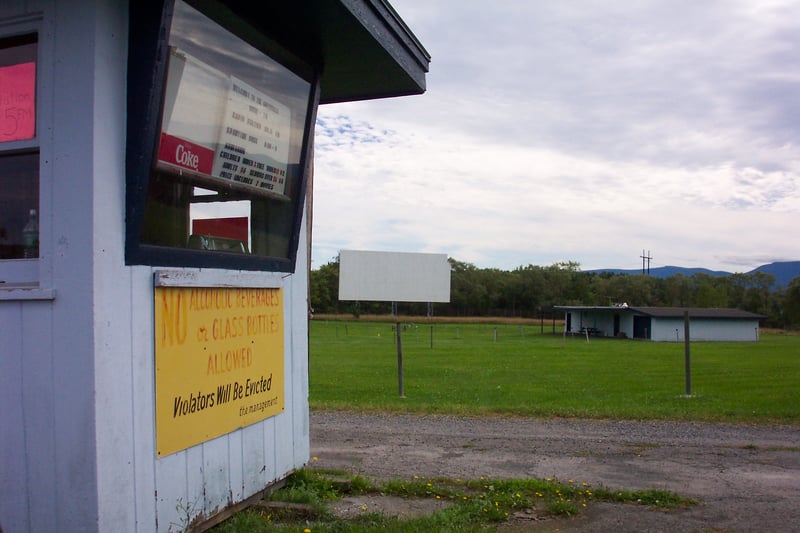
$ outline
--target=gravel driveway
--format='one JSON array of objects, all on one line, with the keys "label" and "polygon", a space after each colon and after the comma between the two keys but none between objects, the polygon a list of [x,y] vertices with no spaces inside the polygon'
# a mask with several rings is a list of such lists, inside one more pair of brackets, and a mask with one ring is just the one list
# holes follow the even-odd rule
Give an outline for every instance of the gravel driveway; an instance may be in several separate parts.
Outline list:
[{"label": "gravel driveway", "polygon": [[581,517],[526,524],[516,523],[510,527],[520,530],[600,531],[765,532],[800,531],[800,426],[731,425],[702,423],[484,417],[423,416],[399,414],[363,414],[347,412],[311,412],[311,444],[315,467],[344,469],[370,478],[389,479],[442,476],[455,479],[500,478],[556,478],[562,481],[570,479],[612,489],[667,489],[698,500],[700,505],[664,512],[630,504],[593,503]]}]

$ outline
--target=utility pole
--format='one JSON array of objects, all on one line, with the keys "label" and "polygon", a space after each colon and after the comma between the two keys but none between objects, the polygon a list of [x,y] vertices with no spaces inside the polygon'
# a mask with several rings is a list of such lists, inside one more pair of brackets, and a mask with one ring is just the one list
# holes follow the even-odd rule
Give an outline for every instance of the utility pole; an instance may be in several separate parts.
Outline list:
[{"label": "utility pole", "polygon": [[[643,248],[642,254],[640,257],[642,260],[642,274],[650,275],[650,262],[652,258],[648,249],[646,256]],[[645,260],[646,262],[646,268],[645,265]]]}]

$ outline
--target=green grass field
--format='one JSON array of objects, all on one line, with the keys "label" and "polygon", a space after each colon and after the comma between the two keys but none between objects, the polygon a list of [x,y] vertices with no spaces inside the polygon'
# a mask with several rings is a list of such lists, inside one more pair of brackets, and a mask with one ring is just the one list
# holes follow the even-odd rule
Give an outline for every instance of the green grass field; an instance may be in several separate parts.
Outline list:
[{"label": "green grass field", "polygon": [[756,422],[800,423],[800,335],[763,334],[759,343],[693,343],[691,349],[691,397],[685,397],[684,343],[659,343],[627,340],[563,337],[546,324],[542,335],[539,325],[433,324],[433,342],[429,322],[406,327],[403,332],[404,399],[399,396],[395,336],[392,323],[324,321],[315,320],[310,323],[310,400],[312,409],[380,410],[471,415],[496,413],[509,415]]}]

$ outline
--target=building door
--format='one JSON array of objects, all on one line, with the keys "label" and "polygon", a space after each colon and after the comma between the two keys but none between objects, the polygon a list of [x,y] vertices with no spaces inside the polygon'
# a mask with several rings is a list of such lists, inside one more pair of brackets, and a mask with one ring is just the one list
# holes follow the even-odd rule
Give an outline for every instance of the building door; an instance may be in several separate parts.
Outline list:
[{"label": "building door", "polygon": [[620,329],[620,315],[618,314],[614,314],[613,325],[613,334],[615,337],[619,335]]},{"label": "building door", "polygon": [[650,339],[651,329],[651,318],[643,316],[634,316],[634,328],[633,334],[634,338],[643,339]]}]

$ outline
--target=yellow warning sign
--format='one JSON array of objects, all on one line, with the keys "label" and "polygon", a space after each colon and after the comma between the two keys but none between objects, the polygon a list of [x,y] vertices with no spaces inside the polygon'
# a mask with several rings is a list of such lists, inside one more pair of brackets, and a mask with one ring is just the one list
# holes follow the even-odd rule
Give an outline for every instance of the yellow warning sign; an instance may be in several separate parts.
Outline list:
[{"label": "yellow warning sign", "polygon": [[273,288],[211,288],[155,287],[156,447],[158,456],[164,456],[206,441],[284,411],[284,326],[282,290]]}]

